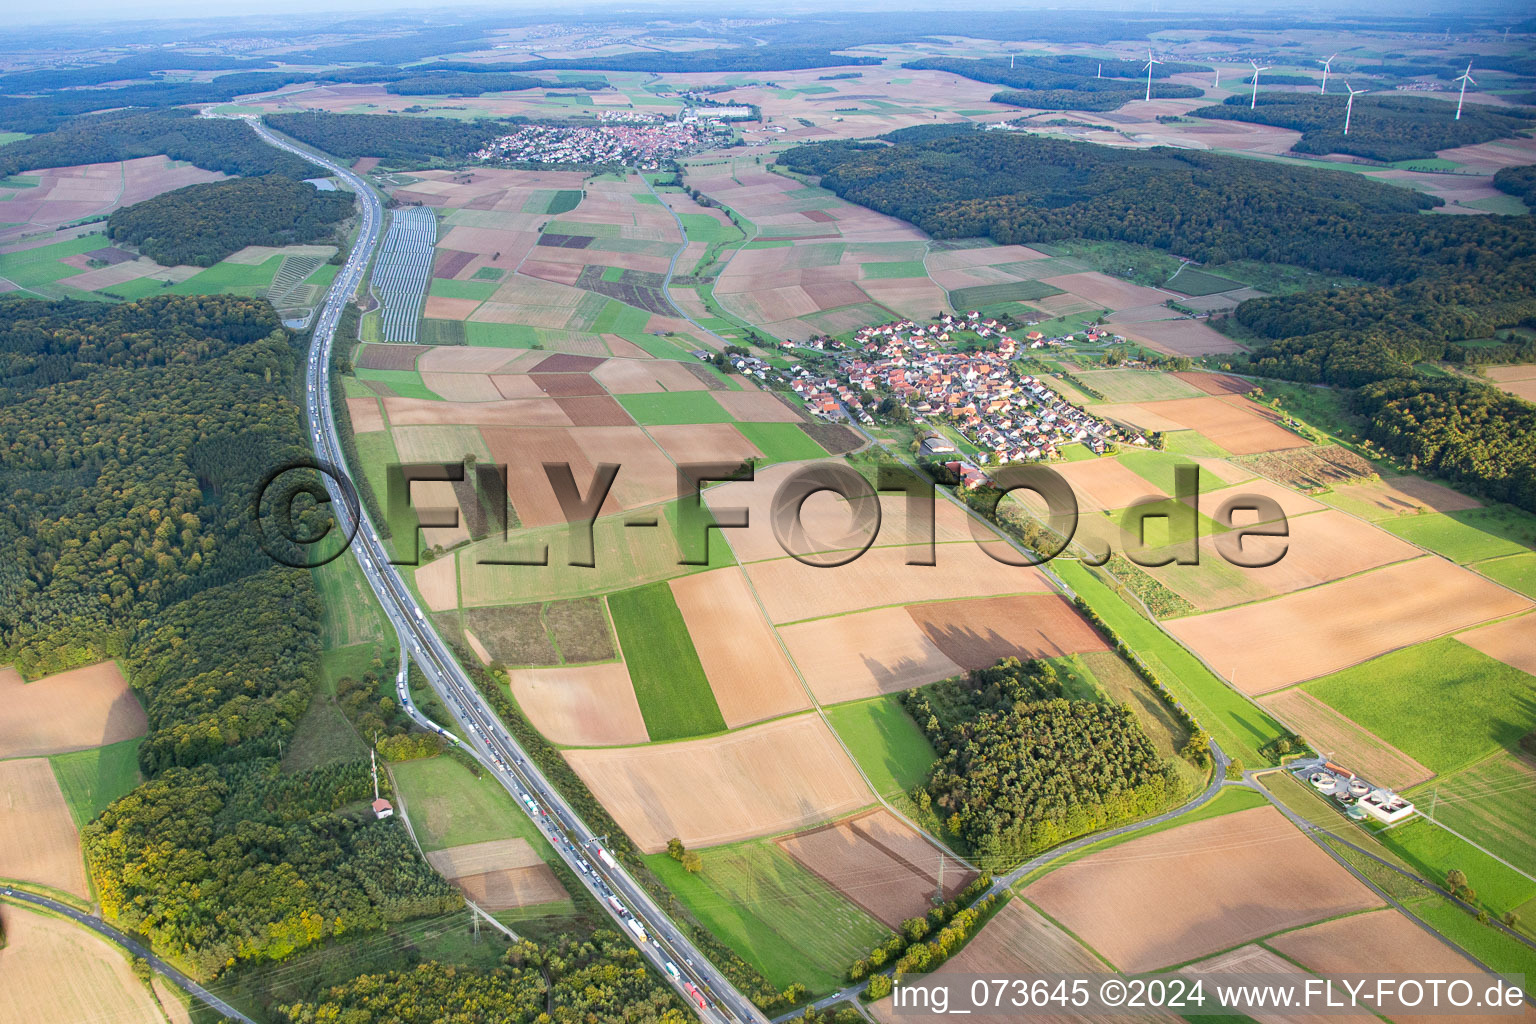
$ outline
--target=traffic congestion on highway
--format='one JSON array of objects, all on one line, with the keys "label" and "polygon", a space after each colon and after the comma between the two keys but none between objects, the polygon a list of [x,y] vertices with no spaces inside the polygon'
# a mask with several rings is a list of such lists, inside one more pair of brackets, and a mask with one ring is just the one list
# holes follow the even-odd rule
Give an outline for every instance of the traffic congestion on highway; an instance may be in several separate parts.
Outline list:
[{"label": "traffic congestion on highway", "polygon": [[[508,734],[428,620],[393,565],[365,509],[358,507],[356,524],[352,523],[352,508],[337,481],[327,476],[324,481],[344,536],[357,529],[350,548],[408,652],[464,731],[462,738],[431,722],[414,707],[404,675],[396,684],[402,701],[415,719],[471,751],[513,795],[608,914],[705,1021],[766,1024],[767,1018],[702,955],[609,853]],[[314,329],[306,372],[306,414],[317,459],[344,472],[346,465],[332,414],[329,377],[332,343],[345,306],[363,282],[385,218],[379,197],[358,175],[330,160],[278,137],[254,118],[242,118],[268,143],[317,164],[349,185],[361,203],[361,220],[354,248],[332,285]]]}]

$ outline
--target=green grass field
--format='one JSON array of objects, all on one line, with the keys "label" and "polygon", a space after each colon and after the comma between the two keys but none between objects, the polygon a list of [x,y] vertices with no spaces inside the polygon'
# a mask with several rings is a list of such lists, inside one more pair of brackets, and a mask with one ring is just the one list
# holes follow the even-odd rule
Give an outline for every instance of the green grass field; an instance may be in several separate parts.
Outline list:
[{"label": "green grass field", "polygon": [[1089,386],[1102,393],[1107,401],[1117,403],[1129,403],[1200,397],[1204,394],[1192,385],[1170,374],[1157,371],[1118,369],[1080,371],[1077,375]]},{"label": "green grass field", "polygon": [[848,747],[878,793],[889,800],[901,797],[925,782],[937,755],[922,731],[901,706],[899,695],[890,695],[846,703],[825,709],[829,722]]},{"label": "green grass field", "polygon": [[736,424],[737,429],[755,446],[763,453],[764,460],[768,462],[782,462],[824,458],[828,453],[795,423],[751,423],[741,422]]},{"label": "green grass field", "polygon": [[1243,287],[1242,283],[1200,270],[1184,267],[1165,283],[1164,287],[1191,296],[1205,296]]},{"label": "green grass field", "polygon": [[442,400],[440,396],[426,387],[419,372],[414,370],[393,370],[358,368],[354,372],[359,379],[379,382],[387,385],[397,396],[430,400]]},{"label": "green grass field", "polygon": [[708,391],[692,391],[623,395],[615,396],[623,408],[642,426],[712,423],[735,423],[733,419]]},{"label": "green grass field", "polygon": [[457,280],[438,278],[432,278],[429,288],[428,295],[449,298],[472,299],[482,301],[489,298],[497,290],[498,284],[492,281]]},{"label": "green grass field", "polygon": [[1480,923],[1455,905],[1441,897],[1409,904],[1410,911],[1495,971],[1524,974],[1527,978],[1536,977],[1536,951],[1493,929]]},{"label": "green grass field", "polygon": [[609,608],[649,736],[654,741],[680,739],[725,731],[726,725],[668,584],[658,583],[609,595]]},{"label": "green grass field", "polygon": [[96,748],[51,756],[50,761],[76,827],[81,827],[101,814],[110,803],[134,788],[140,780],[137,752],[142,741],[141,737]]},{"label": "green grass field", "polygon": [[1476,892],[1476,903],[1497,914],[1519,906],[1536,896],[1536,883],[1427,819],[1419,818],[1377,834],[1377,840],[1425,877],[1443,885],[1448,871],[1457,868],[1466,874],[1468,883]]},{"label": "green grass field", "polygon": [[548,863],[558,859],[537,828],[505,788],[487,773],[477,778],[464,765],[445,755],[392,764],[390,770],[405,802],[409,819],[423,850],[432,851],[465,844],[520,837],[528,840]]},{"label": "green grass field", "polygon": [[190,295],[227,293],[254,297],[265,295],[282,263],[282,255],[276,254],[259,264],[239,264],[222,261],[167,289],[171,294]]},{"label": "green grass field", "polygon": [[366,642],[382,642],[393,635],[375,596],[367,583],[355,558],[346,554],[310,571],[322,602],[321,637],[323,646],[330,649]]},{"label": "green grass field", "polygon": [[1249,768],[1268,763],[1258,749],[1287,734],[1286,730],[1250,701],[1226,685],[1178,643],[1145,618],[1078,561],[1057,558],[1049,565],[1140,657],[1159,679],[1175,694],[1206,731],[1215,738],[1229,756],[1241,759]]},{"label": "green grass field", "polygon": [[1448,513],[1408,515],[1380,524],[1388,531],[1463,564],[1493,558],[1530,552],[1536,545],[1536,517],[1507,504]]},{"label": "green grass field", "polygon": [[474,346],[516,348],[530,348],[539,341],[535,328],[519,325],[466,321],[463,325],[466,344]]},{"label": "green grass field", "polygon": [[[53,284],[65,278],[83,273],[81,269],[59,262],[63,258],[80,254],[107,246],[109,241],[102,234],[89,234],[71,240],[0,255],[0,276],[27,290]],[[55,290],[47,290],[50,295]]]},{"label": "green grass field", "polygon": [[1528,552],[1523,554],[1509,556],[1476,563],[1472,567],[1477,571],[1516,591],[1529,597],[1536,598],[1536,553]]},{"label": "green grass field", "polygon": [[1442,638],[1389,654],[1303,685],[1305,690],[1438,773],[1452,772],[1501,748],[1513,749],[1521,737],[1536,727],[1536,679],[1451,638]]},{"label": "green grass field", "polygon": [[843,983],[845,968],[890,934],[880,924],[797,863],[767,839],[701,850],[703,871],[691,876],[665,853],[646,857],[647,864],[711,932],[729,945],[779,989],[800,981],[816,996],[834,991]]},{"label": "green grass field", "polygon": [[[328,692],[313,696],[309,707],[296,725],[292,736],[283,749],[282,770],[293,773],[340,760],[366,757],[369,750]],[[334,679],[328,679],[327,686],[334,690]]]},{"label": "green grass field", "polygon": [[732,225],[725,224],[706,214],[693,214],[685,213],[679,215],[689,241],[716,242],[732,241],[741,238],[741,233]]},{"label": "green grass field", "polygon": [[889,279],[922,278],[928,277],[924,262],[920,260],[866,263],[862,265],[862,277],[866,279]]},{"label": "green grass field", "polygon": [[999,303],[1013,301],[1022,302],[1062,294],[1062,290],[1038,281],[1029,280],[968,287],[951,290],[948,294],[951,307],[958,310],[970,310]]},{"label": "green grass field", "polygon": [[1529,874],[1536,875],[1536,776],[1528,762],[1505,750],[1459,772],[1431,780],[1410,794],[1421,809],[1432,812],[1436,819]]}]

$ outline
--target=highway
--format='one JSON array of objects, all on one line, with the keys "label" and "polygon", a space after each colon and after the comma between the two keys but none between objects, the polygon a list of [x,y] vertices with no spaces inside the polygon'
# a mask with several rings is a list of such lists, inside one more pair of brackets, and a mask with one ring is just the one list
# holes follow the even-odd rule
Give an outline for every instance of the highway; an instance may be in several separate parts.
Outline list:
[{"label": "highway", "polygon": [[[631,876],[599,846],[598,839],[513,740],[435,630],[392,564],[366,509],[360,507],[351,549],[393,626],[408,642],[410,655],[460,725],[462,741],[525,810],[616,925],[705,1021],[766,1024],[767,1018],[704,957]],[[357,175],[332,160],[280,138],[254,118],[242,118],[268,143],[315,164],[351,185],[362,207],[360,231],[348,259],[336,277],[315,324],[306,370],[306,413],[311,442],[318,459],[348,473],[332,413],[329,374],[334,336],[345,305],[362,284],[385,218],[378,195]],[[337,481],[327,477],[325,483],[337,521],[345,533],[352,531],[351,510]]]},{"label": "highway", "polygon": [[139,942],[93,915],[84,913],[68,905],[28,891],[0,887],[0,896],[48,909],[95,931],[144,960],[157,972],[228,1019],[241,1021],[245,1024],[258,1024],[256,1022],[196,983],[190,978],[168,964]]}]

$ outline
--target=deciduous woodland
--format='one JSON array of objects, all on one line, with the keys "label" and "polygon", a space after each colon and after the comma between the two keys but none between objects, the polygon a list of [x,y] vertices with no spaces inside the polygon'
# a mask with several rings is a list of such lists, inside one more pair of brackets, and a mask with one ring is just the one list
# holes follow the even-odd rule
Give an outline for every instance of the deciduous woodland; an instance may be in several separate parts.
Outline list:
[{"label": "deciduous woodland", "polygon": [[255,489],[269,469],[303,456],[303,432],[293,400],[299,362],[293,341],[265,302],[223,297],[163,297],[118,304],[0,300],[0,540],[8,554],[0,570],[0,657],[33,676],[107,658],[121,658],[150,722],[138,759],[148,780],[83,829],[83,843],[105,914],[199,975],[212,976],[234,960],[282,957],[333,935],[458,907],[462,898],[417,855],[400,823],[346,809],[372,792],[361,761],[280,775],[276,757],[308,706],[318,681],[318,602],[307,572],[273,567],[252,533],[250,509]]},{"label": "deciduous woodland", "polygon": [[0,177],[31,169],[124,160],[160,154],[207,169],[233,175],[257,175],[278,174],[297,179],[314,176],[313,165],[266,144],[245,125],[233,120],[200,118],[190,110],[128,111],[74,119],[51,132],[0,147]]},{"label": "deciduous woodland", "polygon": [[276,174],[193,185],[162,194],[117,211],[108,219],[107,232],[113,240],[138,246],[141,252],[165,266],[190,265],[207,267],[248,245],[282,246],[298,243],[333,240],[336,226],[352,213],[354,198],[348,191],[321,191],[309,184]]},{"label": "deciduous woodland", "polygon": [[438,158],[461,158],[507,131],[504,125],[484,120],[470,122],[447,118],[303,112],[267,115],[264,119],[271,127],[333,155],[353,159],[365,156],[378,157],[388,162],[427,161]]},{"label": "deciduous woodland", "polygon": [[[1147,245],[1216,265],[1238,259],[1264,260],[1361,278],[1374,284],[1247,300],[1233,317],[1261,341],[1247,367],[1257,374],[1350,387],[1385,381],[1384,397],[1364,400],[1378,442],[1488,496],[1536,509],[1532,440],[1519,403],[1477,385],[1416,380],[1415,362],[1467,358],[1455,341],[1493,336],[1500,328],[1536,323],[1536,216],[1425,217],[1442,200],[1349,174],[1200,152],[1164,149],[1128,151],[1004,133],[972,133],[919,141],[819,143],[792,149],[780,159],[793,171],[821,176],[821,184],[845,198],[913,222],[939,237],[987,236],[1002,244],[1044,242],[1065,238],[1111,239]],[[1412,437],[1401,430],[1402,390],[1419,396],[1420,410],[1434,405],[1438,428]]]}]

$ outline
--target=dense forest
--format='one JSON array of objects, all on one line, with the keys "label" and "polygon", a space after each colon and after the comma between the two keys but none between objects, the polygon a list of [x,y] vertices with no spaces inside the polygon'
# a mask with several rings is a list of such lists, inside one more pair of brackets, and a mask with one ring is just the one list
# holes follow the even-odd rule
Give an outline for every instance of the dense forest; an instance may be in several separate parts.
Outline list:
[{"label": "dense forest", "polygon": [[[1019,58],[1015,60],[1000,58],[975,59],[940,57],[908,61],[904,67],[944,71],[986,83],[1010,87],[992,96],[993,101],[1022,107],[1106,111],[1145,96],[1145,65],[1130,60],[1111,60],[1101,62],[1089,57],[1063,55]],[[1165,83],[1154,85],[1153,93],[1156,98],[1196,98],[1204,94],[1199,88]],[[1165,79],[1175,73],[1212,70],[1207,66],[1171,61],[1153,67],[1153,79]]]},{"label": "dense forest", "polygon": [[507,123],[485,120],[467,121],[445,118],[358,114],[339,114],[310,111],[301,113],[268,115],[263,119],[271,127],[333,155],[349,159],[371,156],[393,163],[445,159],[461,159],[509,130]]},{"label": "dense forest", "polygon": [[0,147],[0,177],[33,169],[132,159],[160,154],[210,170],[232,175],[260,175],[277,174],[296,179],[314,176],[314,167],[297,157],[267,145],[248,126],[234,119],[200,118],[192,110],[130,111],[77,118],[50,132]]},{"label": "dense forest", "polygon": [[335,241],[336,227],[351,214],[355,197],[347,191],[323,191],[306,182],[275,175],[191,185],[155,196],[114,212],[107,221],[107,233],[112,240],[137,246],[142,253],[164,266],[187,265],[207,267],[248,245],[280,246],[299,243]]},{"label": "dense forest", "polygon": [[523,939],[504,954],[502,966],[489,971],[471,971],[429,961],[411,970],[361,976],[327,991],[315,1002],[277,1007],[278,1020],[291,1024],[480,1024],[489,1020],[507,1024],[611,1022],[615,1024],[684,1024],[693,1019],[674,992],[646,968],[638,951],[626,939],[611,931],[602,931],[583,941],[564,936],[542,947]]},{"label": "dense forest", "polygon": [[1343,133],[1347,96],[1339,93],[1297,92],[1264,92],[1261,87],[1267,79],[1263,78],[1256,108],[1250,109],[1248,96],[1230,96],[1222,103],[1192,110],[1191,116],[1266,124],[1303,132],[1302,138],[1292,146],[1293,151],[1322,155],[1340,153],[1386,162],[1433,157],[1437,150],[1484,142],[1513,135],[1536,124],[1536,111],[1468,103],[1458,121],[1452,104],[1444,100],[1412,95],[1356,96],[1348,136]]},{"label": "dense forest", "polygon": [[355,933],[413,916],[451,911],[462,899],[418,855],[399,821],[374,821],[365,802],[372,790],[364,762],[342,762],[285,774],[276,760],[311,701],[319,676],[319,605],[309,573],[275,566],[254,537],[250,508],[264,474],[308,454],[296,401],[300,356],[267,303],[226,296],[160,296],[121,304],[0,299],[0,547],[0,657],[30,677],[108,658],[119,659],[149,718],[138,762],[148,780],[83,829],[81,838],[105,914],[200,976],[212,976],[233,960],[282,957],[335,933]]},{"label": "dense forest", "polygon": [[1493,178],[1493,185],[1500,190],[1523,200],[1529,208],[1536,208],[1536,164],[1503,168],[1496,172]]},{"label": "dense forest", "polygon": [[477,96],[490,92],[520,91],[536,88],[552,88],[593,90],[607,88],[609,84],[606,79],[598,78],[567,81],[553,81],[511,73],[450,73],[417,75],[389,82],[385,87],[388,92],[401,95],[436,95]]},{"label": "dense forest", "polygon": [[1128,706],[1067,698],[1053,667],[1043,662],[1022,663],[1010,657],[993,667],[907,693],[905,706],[940,754],[924,790],[947,830],[967,844],[988,868],[1014,864],[1030,855],[1086,833],[1163,811],[1180,794],[1173,768],[1159,756]]},{"label": "dense forest", "polygon": [[[1456,342],[1494,337],[1504,327],[1536,324],[1536,216],[1423,217],[1442,200],[1344,172],[1288,166],[1210,153],[1165,149],[1128,151],[998,132],[974,133],[919,141],[818,143],[791,149],[778,159],[792,170],[821,177],[821,184],[851,201],[912,221],[938,237],[987,236],[1000,243],[1046,242],[1064,238],[1112,239],[1146,245],[1216,265],[1245,258],[1349,275],[1373,284],[1246,300],[1235,310],[1234,319],[1261,341],[1255,352],[1232,361],[1255,374],[1351,387],[1415,375],[1414,364],[1428,360],[1471,361],[1470,351]],[[1509,495],[1519,468],[1506,462],[1521,450],[1509,417],[1484,417],[1473,390],[1446,393],[1447,403],[1469,402],[1459,419],[1483,452],[1456,475],[1469,489]],[[1405,440],[1383,423],[1391,452],[1413,457]],[[1535,510],[1530,498],[1509,498]]]}]

